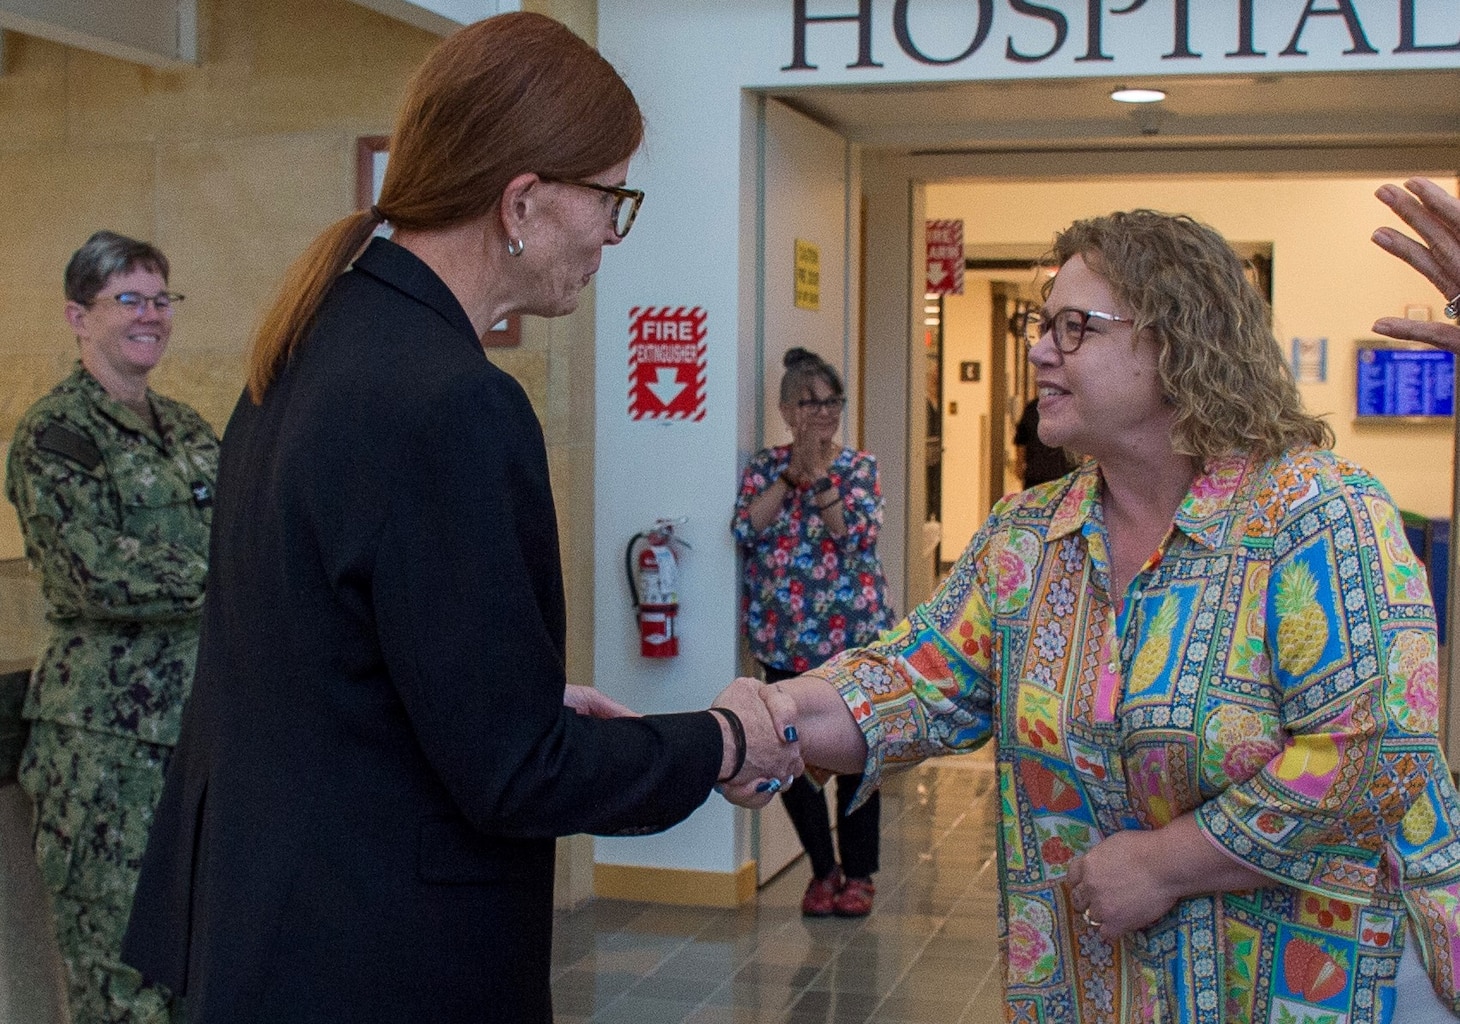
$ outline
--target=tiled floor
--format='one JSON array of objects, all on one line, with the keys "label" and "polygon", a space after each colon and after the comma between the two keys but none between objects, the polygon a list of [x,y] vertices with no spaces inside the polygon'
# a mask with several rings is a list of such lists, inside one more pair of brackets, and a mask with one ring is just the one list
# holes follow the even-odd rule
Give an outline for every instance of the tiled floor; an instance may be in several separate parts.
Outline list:
[{"label": "tiled floor", "polygon": [[[935,762],[891,777],[884,787],[881,868],[874,913],[864,920],[802,919],[798,906],[809,870],[801,858],[763,889],[754,904],[733,912],[598,900],[556,919],[553,978],[557,1024],[853,1024],[980,1024],[1002,1020],[1002,991],[997,971],[995,829],[998,800],[991,753],[982,753]],[[49,936],[27,841],[29,806],[14,785],[0,788],[0,868],[9,882],[0,891],[0,1024],[59,1023],[59,974]]]},{"label": "tiled floor", "polygon": [[762,890],[755,904],[733,912],[598,900],[557,918],[553,971],[556,1016],[559,1024],[812,1024],[981,1024],[1002,1019],[1002,989],[997,971],[995,831],[999,799],[991,754],[986,752],[925,765],[894,777],[884,788],[881,867],[874,914],[862,920],[802,919],[798,905],[808,874],[803,857]]}]

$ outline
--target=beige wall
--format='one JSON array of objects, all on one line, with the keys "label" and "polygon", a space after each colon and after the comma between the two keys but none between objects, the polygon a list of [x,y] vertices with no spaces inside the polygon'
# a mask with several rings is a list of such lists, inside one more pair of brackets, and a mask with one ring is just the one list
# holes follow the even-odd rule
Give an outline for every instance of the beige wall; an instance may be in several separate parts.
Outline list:
[{"label": "beige wall", "polygon": [[[62,375],[75,356],[75,344],[62,319],[61,275],[66,260],[93,230],[103,227],[156,242],[172,261],[172,285],[187,296],[166,358],[153,377],[154,387],[190,403],[221,430],[239,392],[251,325],[288,262],[320,229],[354,205],[355,136],[388,132],[403,83],[434,37],[340,0],[301,4],[280,0],[213,0],[200,6],[205,61],[197,68],[162,72],[14,33],[5,33],[6,74],[0,80],[0,223],[7,225],[0,257],[0,365],[0,438],[7,442],[21,413]],[[13,515],[5,508],[0,558],[20,555]]]},{"label": "beige wall", "polygon": [[[1381,180],[1342,178],[1186,178],[1138,178],[1093,182],[961,183],[929,185],[927,189],[928,218],[963,218],[966,244],[1048,243],[1054,232],[1076,218],[1140,206],[1188,213],[1213,225],[1232,241],[1274,243],[1274,329],[1286,352],[1293,336],[1328,338],[1328,380],[1301,387],[1308,409],[1326,416],[1337,436],[1337,451],[1373,471],[1403,507],[1426,515],[1448,517],[1451,507],[1453,430],[1451,423],[1370,425],[1354,423],[1355,342],[1380,340],[1367,329],[1379,315],[1401,315],[1409,304],[1426,305],[1438,318],[1442,303],[1425,280],[1369,243],[1369,234],[1382,222],[1402,227],[1372,196]],[[977,503],[976,480],[971,472],[955,487],[945,482],[944,505]],[[967,329],[950,323],[953,339],[968,346]],[[958,549],[969,537],[947,536],[948,548]]]},{"label": "beige wall", "polygon": [[[0,79],[0,223],[7,225],[0,261],[0,445],[6,444],[21,413],[64,374],[76,352],[62,317],[61,272],[67,257],[94,229],[106,227],[156,242],[172,260],[174,288],[187,294],[167,356],[152,378],[154,386],[193,405],[221,430],[239,393],[252,324],[291,259],[327,224],[352,209],[355,193],[355,141],[358,136],[388,133],[404,83],[436,38],[344,0],[300,4],[284,0],[210,0],[201,6],[204,61],[199,68],[161,72],[25,36],[5,32],[6,73]],[[528,321],[520,349],[494,351],[492,358],[521,380],[545,424],[568,552],[575,552],[571,512],[592,508],[573,488],[591,483],[592,400],[590,352],[592,315],[590,294],[584,310],[562,322]],[[575,1],[526,5],[555,14],[587,37],[593,34],[594,4]],[[0,559],[21,556],[18,530],[7,506],[0,513]]]},{"label": "beige wall", "polygon": [[[389,132],[404,83],[437,38],[344,0],[203,0],[200,9],[203,60],[195,69],[158,71],[10,32],[4,34],[5,71],[0,80],[0,222],[6,226],[0,258],[0,457],[22,412],[66,372],[76,351],[62,318],[61,275],[66,260],[94,229],[104,227],[156,242],[173,262],[172,285],[187,296],[166,358],[152,378],[156,389],[192,404],[221,431],[240,391],[252,324],[290,261],[322,228],[355,205],[355,139]],[[522,382],[545,427],[560,523],[569,603],[569,672],[575,681],[591,682],[593,417],[591,288],[576,315],[550,322],[528,318],[519,349],[493,351],[491,358]],[[522,6],[557,17],[587,39],[597,37],[594,0],[531,0]],[[573,843],[560,871],[560,891],[569,900],[585,896],[591,872],[591,841]],[[23,556],[11,507],[0,502],[0,560]]]}]

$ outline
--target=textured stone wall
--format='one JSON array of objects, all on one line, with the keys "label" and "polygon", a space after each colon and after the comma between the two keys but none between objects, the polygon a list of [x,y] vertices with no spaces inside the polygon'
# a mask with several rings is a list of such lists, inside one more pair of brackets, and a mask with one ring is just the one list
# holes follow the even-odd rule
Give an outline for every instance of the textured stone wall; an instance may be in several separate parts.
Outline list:
[{"label": "textured stone wall", "polygon": [[[172,261],[171,286],[187,296],[153,386],[193,405],[221,431],[240,392],[252,326],[290,262],[323,227],[356,203],[356,138],[389,133],[404,83],[437,38],[345,0],[201,0],[202,59],[198,67],[159,71],[14,33],[4,33],[5,66],[0,78],[0,382],[0,461],[22,412],[68,370],[77,350],[62,316],[64,262],[92,231],[104,227],[157,243]],[[569,672],[575,682],[592,682],[593,297],[590,287],[577,314],[560,320],[524,322],[520,348],[492,350],[491,358],[522,382],[544,425],[558,509],[570,615]],[[0,658],[26,658],[40,639],[38,589],[18,561],[24,554],[11,507],[0,500],[0,567],[13,571],[0,582]],[[589,894],[593,842],[582,837],[565,845],[558,898],[571,903]],[[522,7],[555,16],[592,42],[597,34],[595,0],[528,0]]]}]

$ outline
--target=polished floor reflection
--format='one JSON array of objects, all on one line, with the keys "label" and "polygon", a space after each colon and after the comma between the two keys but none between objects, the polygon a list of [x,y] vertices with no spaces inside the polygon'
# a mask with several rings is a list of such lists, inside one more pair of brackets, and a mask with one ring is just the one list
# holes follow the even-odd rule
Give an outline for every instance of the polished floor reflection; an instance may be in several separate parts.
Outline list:
[{"label": "polished floor reflection", "polygon": [[1002,1019],[1002,990],[997,970],[995,828],[999,803],[992,755],[987,752],[930,763],[893,777],[884,788],[882,863],[874,912],[867,919],[802,919],[798,907],[808,871],[803,857],[762,890],[754,906],[728,911],[597,900],[557,918],[553,970],[556,1017],[559,1024],[863,1024],[981,1024]]}]

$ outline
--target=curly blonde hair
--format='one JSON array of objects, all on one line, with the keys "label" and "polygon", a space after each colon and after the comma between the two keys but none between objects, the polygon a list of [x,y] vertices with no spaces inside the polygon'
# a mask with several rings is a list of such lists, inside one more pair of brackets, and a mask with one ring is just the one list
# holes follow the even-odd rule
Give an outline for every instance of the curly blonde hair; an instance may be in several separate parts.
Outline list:
[{"label": "curly blonde hair", "polygon": [[[1148,328],[1159,344],[1158,371],[1164,395],[1173,407],[1172,444],[1178,453],[1204,460],[1239,453],[1267,459],[1298,445],[1334,446],[1331,427],[1305,410],[1295,382],[1270,326],[1267,304],[1245,274],[1243,261],[1215,230],[1189,217],[1139,209],[1078,221],[1057,235],[1049,260],[1058,267],[1077,255],[1109,282],[1117,297],[1134,313],[1136,333]],[[1043,284],[1046,299],[1053,284],[1052,277]]]}]

